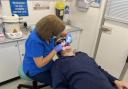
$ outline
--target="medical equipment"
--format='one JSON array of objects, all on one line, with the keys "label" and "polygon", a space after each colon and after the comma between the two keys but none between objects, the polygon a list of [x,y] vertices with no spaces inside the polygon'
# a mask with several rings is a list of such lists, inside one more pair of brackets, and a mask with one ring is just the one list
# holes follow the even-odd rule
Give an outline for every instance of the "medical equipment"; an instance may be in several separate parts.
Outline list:
[{"label": "medical equipment", "polygon": [[7,37],[12,39],[21,38],[22,37],[22,33],[20,29],[19,18],[19,16],[15,16],[17,15],[13,16],[4,16],[3,19],[4,32]]},{"label": "medical equipment", "polygon": [[72,2],[67,0],[65,0],[65,4],[64,13],[64,20],[63,20],[66,25],[69,25],[70,23],[70,19],[71,7]]},{"label": "medical equipment", "polygon": [[98,8],[101,6],[101,0],[95,0],[91,3],[91,7]]},{"label": "medical equipment", "polygon": [[77,7],[79,11],[83,12],[87,12],[89,8],[90,7],[99,8],[101,4],[101,0],[76,0],[76,7]]},{"label": "medical equipment", "polygon": [[55,5],[56,15],[62,20],[63,20],[64,14],[64,10],[65,6],[63,1],[61,0],[57,0],[57,1]]},{"label": "medical equipment", "polygon": [[88,11],[89,7],[90,7],[90,3],[89,0],[76,0],[76,6],[79,11],[84,12]]},{"label": "medical equipment", "polygon": [[65,5],[63,1],[61,0],[57,0],[57,1],[55,5],[56,14],[62,21],[64,16],[64,11]]},{"label": "medical equipment", "polygon": [[59,38],[56,42],[56,46],[58,44],[60,44],[65,41],[67,40],[63,37]]},{"label": "medical equipment", "polygon": [[70,44],[72,41],[72,37],[70,31],[68,34],[67,32],[66,39],[66,44]]}]

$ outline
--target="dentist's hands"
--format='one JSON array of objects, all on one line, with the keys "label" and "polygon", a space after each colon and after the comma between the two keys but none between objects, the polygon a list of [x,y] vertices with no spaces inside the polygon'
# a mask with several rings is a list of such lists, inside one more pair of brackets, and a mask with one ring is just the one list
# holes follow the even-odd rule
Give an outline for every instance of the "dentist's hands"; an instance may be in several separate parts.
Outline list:
[{"label": "dentist's hands", "polygon": [[54,49],[56,52],[57,54],[59,52],[63,49],[63,45],[62,44],[58,44]]},{"label": "dentist's hands", "polygon": [[67,45],[66,47],[67,42],[66,44],[66,42],[62,42],[62,43],[57,45],[54,49],[56,52],[57,53],[63,50],[71,49],[69,48],[71,47]]},{"label": "dentist's hands", "polygon": [[68,34],[67,32],[66,39],[65,43],[58,44],[54,49],[57,53],[61,51],[62,50],[68,49],[63,46],[66,44],[68,45],[71,44],[72,40],[72,37],[70,31]]},{"label": "dentist's hands", "polygon": [[[66,44],[70,44],[72,42],[72,36],[70,32],[66,33],[66,32],[62,32],[62,34],[61,37],[57,37],[57,39],[56,42],[60,41],[61,39],[65,37],[66,40]],[[63,37],[61,38],[61,37]]]}]

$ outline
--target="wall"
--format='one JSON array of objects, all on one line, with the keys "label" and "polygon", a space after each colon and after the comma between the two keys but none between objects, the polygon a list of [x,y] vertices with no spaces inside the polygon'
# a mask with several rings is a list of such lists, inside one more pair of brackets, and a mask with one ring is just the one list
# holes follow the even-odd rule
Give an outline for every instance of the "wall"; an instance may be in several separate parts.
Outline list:
[{"label": "wall", "polygon": [[78,11],[75,6],[75,0],[72,5],[71,3],[72,8],[71,15],[70,17],[72,22],[75,26],[81,27],[83,30],[82,35],[81,33],[80,45],[79,47],[81,51],[83,51],[87,53],[91,56],[93,56],[95,48],[98,35],[100,26],[102,19],[102,17],[103,15],[106,2],[106,0],[102,0],[101,8],[93,8],[91,7],[88,11],[87,13],[83,13]]},{"label": "wall", "polygon": [[[49,5],[50,3],[50,10],[33,10],[33,8],[34,4],[38,2],[41,3],[45,3],[48,1],[40,1],[32,0],[28,0],[28,5],[29,9],[28,7],[29,15],[30,16],[27,16],[23,17],[23,21],[27,21],[29,25],[33,25],[34,24],[40,19],[45,16],[49,14],[54,14],[54,7],[53,9],[54,5],[54,2],[52,1],[50,1]],[[2,15],[5,16],[3,15],[10,16],[11,14],[10,4],[9,0],[2,0]]]},{"label": "wall", "polygon": [[[94,51],[97,37],[98,35],[99,29],[99,25],[101,21],[101,17],[103,13],[104,5],[106,0],[103,0],[101,8],[90,8],[88,12],[87,13],[83,13],[78,11],[77,10],[75,6],[75,0],[73,0],[73,2],[71,4],[71,13],[70,17],[72,24],[79,27],[83,29],[83,31],[81,35],[80,43],[79,47],[81,51],[83,51],[87,53],[91,56],[93,56]],[[29,14],[31,16],[27,17],[24,17],[24,20],[28,22],[30,25],[34,24],[42,17],[49,14],[50,13],[54,13],[54,2],[51,2],[50,5],[50,11],[35,11],[32,9],[34,1],[35,2],[36,2],[35,0],[31,1],[33,0],[28,0]],[[3,15],[11,15],[10,8],[9,0],[2,0],[2,3]]]}]

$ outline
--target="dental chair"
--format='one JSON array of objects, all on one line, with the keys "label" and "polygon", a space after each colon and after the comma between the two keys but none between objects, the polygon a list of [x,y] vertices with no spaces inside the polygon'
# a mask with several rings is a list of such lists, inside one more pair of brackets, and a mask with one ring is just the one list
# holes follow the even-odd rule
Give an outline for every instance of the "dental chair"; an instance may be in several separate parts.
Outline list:
[{"label": "dental chair", "polygon": [[25,74],[23,71],[23,68],[22,63],[19,67],[18,71],[19,75],[21,78],[22,79],[29,81],[32,81],[32,85],[23,84],[19,84],[17,87],[17,89],[25,88],[30,89],[38,89],[43,88],[50,85],[45,84],[41,85],[38,85],[38,82],[34,80],[31,79],[26,75]]}]

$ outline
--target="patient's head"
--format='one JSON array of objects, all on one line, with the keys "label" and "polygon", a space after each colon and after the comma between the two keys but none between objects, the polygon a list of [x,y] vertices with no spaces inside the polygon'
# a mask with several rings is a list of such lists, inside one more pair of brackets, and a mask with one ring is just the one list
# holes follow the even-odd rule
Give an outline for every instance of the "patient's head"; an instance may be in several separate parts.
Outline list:
[{"label": "patient's head", "polygon": [[[58,57],[69,56],[74,56],[75,54],[75,52],[71,46],[72,45],[68,45],[64,42],[66,41],[64,39],[63,41],[61,41],[62,46],[63,44],[63,50],[62,51],[58,53]],[[60,43],[59,42],[59,44],[60,44]]]}]

